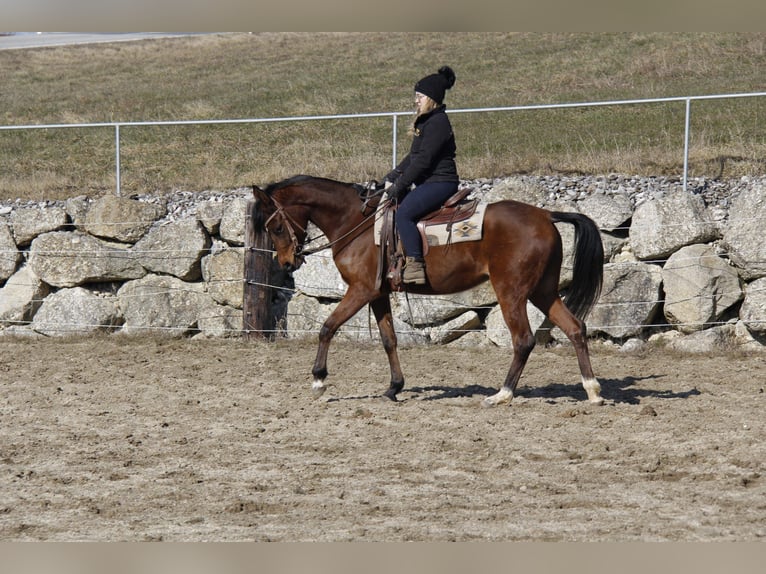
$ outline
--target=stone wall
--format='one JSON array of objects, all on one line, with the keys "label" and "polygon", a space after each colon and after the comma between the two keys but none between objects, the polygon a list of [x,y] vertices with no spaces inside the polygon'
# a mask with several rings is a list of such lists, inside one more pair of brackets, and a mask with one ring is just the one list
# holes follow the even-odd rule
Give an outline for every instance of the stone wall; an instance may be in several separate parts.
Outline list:
[{"label": "stone wall", "polygon": [[[250,191],[245,189],[222,193],[176,193],[166,196],[78,198],[62,202],[0,204],[0,334],[68,335],[102,331],[129,333],[165,333],[175,336],[239,336],[242,323],[243,252],[245,213]],[[594,177],[515,177],[467,182],[486,202],[510,198],[561,211],[576,210],[591,216],[601,229],[605,252],[605,279],[601,299],[588,319],[589,335],[633,348],[650,338],[678,348],[703,351],[717,345],[733,345],[744,349],[763,350],[766,336],[766,238],[761,230],[766,219],[766,178],[745,178],[729,181],[691,180],[685,192],[677,179],[612,176]],[[510,341],[490,285],[486,284],[469,292],[440,297],[394,296],[395,321],[402,344],[425,343],[508,346]],[[346,290],[328,253],[317,253],[291,278],[279,278],[275,298],[282,334],[291,337],[313,337]],[[360,341],[377,338],[376,328],[366,308],[343,327],[338,337]],[[571,277],[572,226],[559,224],[566,251],[561,286],[564,290]],[[565,343],[563,333],[543,328],[537,333],[542,340]],[[529,305],[530,320],[535,330],[543,324],[541,313]]]},{"label": "stone wall", "polygon": [[159,332],[172,335],[239,336],[242,324],[244,223],[249,191],[240,190],[224,194],[178,194],[168,197],[118,198],[110,195],[96,200],[77,198],[62,203],[14,204],[0,207],[0,325],[3,334],[73,335],[102,331],[129,333]]}]

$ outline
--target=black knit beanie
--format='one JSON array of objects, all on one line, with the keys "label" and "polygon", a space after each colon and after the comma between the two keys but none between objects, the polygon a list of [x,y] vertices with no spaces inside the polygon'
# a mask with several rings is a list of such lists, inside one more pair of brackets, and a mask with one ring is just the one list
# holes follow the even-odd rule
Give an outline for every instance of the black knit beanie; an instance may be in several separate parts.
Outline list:
[{"label": "black knit beanie", "polygon": [[448,66],[443,66],[438,71],[438,73],[429,75],[418,81],[415,85],[415,91],[423,94],[431,98],[438,104],[442,104],[445,95],[445,91],[453,86],[455,82],[455,72]]}]

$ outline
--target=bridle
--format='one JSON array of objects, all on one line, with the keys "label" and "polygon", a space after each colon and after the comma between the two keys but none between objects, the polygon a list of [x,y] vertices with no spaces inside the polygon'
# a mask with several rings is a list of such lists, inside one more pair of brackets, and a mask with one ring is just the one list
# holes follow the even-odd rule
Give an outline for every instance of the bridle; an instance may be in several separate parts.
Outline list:
[{"label": "bridle", "polygon": [[[276,216],[280,216],[290,238],[293,252],[293,258],[296,262],[303,261],[306,257],[331,247],[342,240],[348,237],[356,231],[361,228],[370,220],[376,216],[378,210],[374,210],[371,214],[365,216],[361,222],[339,237],[332,241],[328,241],[316,247],[310,249],[306,249],[300,243],[297,237],[296,228],[306,234],[308,230],[299,224],[274,197],[270,197],[276,209],[267,219],[264,224],[264,228],[267,230],[269,225]],[[309,240],[309,242],[315,241],[321,237],[326,236],[323,232],[322,234]],[[367,206],[366,201],[362,210]]]},{"label": "bridle", "polygon": [[306,229],[300,225],[287,213],[285,209],[274,197],[270,198],[276,209],[268,218],[264,223],[264,227],[267,231],[270,223],[276,216],[280,216],[286,228],[290,238],[293,254],[294,261],[303,260],[304,256],[302,247],[298,239],[295,230],[295,226],[306,234]]}]

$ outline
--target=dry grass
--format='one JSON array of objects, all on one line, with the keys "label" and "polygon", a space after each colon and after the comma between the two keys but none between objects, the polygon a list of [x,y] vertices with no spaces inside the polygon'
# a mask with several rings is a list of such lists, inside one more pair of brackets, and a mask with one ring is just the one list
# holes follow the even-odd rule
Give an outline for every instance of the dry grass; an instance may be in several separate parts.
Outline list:
[{"label": "dry grass", "polygon": [[[447,97],[450,109],[764,91],[766,33],[604,33],[582,34],[482,33],[419,34],[345,33],[238,33],[59,48],[0,51],[3,86],[0,95],[3,125],[301,116],[409,110],[413,82],[445,62],[455,67],[459,81]],[[391,166],[390,119],[356,120],[218,126],[126,127],[121,131],[122,193],[233,188],[276,180],[299,172],[355,181],[381,177]],[[459,165],[462,177],[488,177],[523,172],[573,171],[591,173],[680,174],[683,158],[684,103],[482,114],[454,114],[453,119],[459,142]],[[110,129],[72,129],[0,132],[0,199],[26,198],[49,199],[114,191],[114,132]],[[764,173],[766,98],[695,102],[692,111],[691,175],[727,176]],[[400,121],[399,156],[408,146],[405,121]]]}]

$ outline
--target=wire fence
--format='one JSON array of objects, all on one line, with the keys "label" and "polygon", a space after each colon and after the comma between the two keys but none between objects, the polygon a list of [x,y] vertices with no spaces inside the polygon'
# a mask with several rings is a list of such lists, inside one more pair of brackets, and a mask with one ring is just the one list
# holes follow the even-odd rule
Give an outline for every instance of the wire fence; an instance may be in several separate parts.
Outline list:
[{"label": "wire fence", "polygon": [[[221,120],[182,120],[139,122],[115,122],[68,124],[17,125],[0,126],[0,130],[24,130],[90,128],[101,128],[114,130],[116,194],[121,195],[121,130],[127,127],[242,124],[307,122],[342,119],[391,118],[392,166],[396,165],[398,118],[403,116],[410,117],[411,111],[403,112],[385,112],[361,114],[323,115],[291,117],[233,119]],[[683,189],[687,190],[690,132],[692,103],[697,101],[760,97],[766,96],[766,92],[747,93],[604,101],[462,109],[449,110],[450,114],[505,112],[511,113],[520,111],[653,104],[665,102],[679,102],[685,105],[684,128]],[[661,323],[634,325],[588,325],[591,331],[602,331],[609,328],[658,329],[669,327],[688,327],[693,328],[708,327],[729,322],[717,322],[674,324]],[[130,248],[125,254],[134,257],[142,255],[160,256],[167,259],[197,257],[197,252],[191,253],[182,249],[161,251],[138,251]],[[646,306],[664,305],[668,302],[663,299],[640,301],[628,301],[617,303],[600,303],[601,305]],[[109,330],[120,329],[119,325],[78,325],[70,325],[73,332],[101,328]],[[243,276],[207,280],[206,285],[244,283]],[[16,257],[26,256],[27,252],[22,250],[0,252],[0,256]],[[435,310],[439,304],[451,299],[443,297],[430,297],[430,304]],[[295,294],[296,290],[279,285],[268,285],[273,289],[287,292],[288,297]],[[135,331],[142,329],[153,331],[178,330],[170,327],[135,327]],[[316,328],[301,333],[291,330],[291,336],[309,335],[315,333],[321,325],[317,323]],[[29,326],[33,321],[5,321],[5,323]],[[642,262],[662,267],[667,259]],[[96,257],[114,257],[113,252],[88,255]],[[239,329],[222,329],[229,335],[239,334]],[[68,257],[67,253],[44,253],[48,256]],[[347,325],[342,328],[341,332],[350,332],[355,328]],[[473,308],[479,311],[490,311],[492,306]],[[44,298],[30,302],[36,306],[42,305]],[[363,330],[369,335],[376,336],[376,329]],[[57,330],[66,330],[67,325],[55,324]],[[142,222],[123,222],[116,224],[127,226]],[[311,322],[311,317],[300,317],[305,322]],[[625,232],[627,227],[610,231]],[[70,256],[81,256],[86,253],[79,252]],[[718,253],[723,257],[728,257],[728,253]],[[311,257],[323,257],[321,253]],[[278,332],[284,334],[284,329],[280,328]]]},{"label": "wire fence", "polygon": [[[670,323],[665,322],[611,325],[588,323],[589,332],[601,332],[616,329],[640,330],[689,328],[693,329],[708,328],[728,324],[730,320],[690,323]],[[54,331],[63,334],[69,331],[76,333],[93,330],[117,331],[123,324],[73,324],[59,323],[44,324],[33,320],[5,320],[6,325],[30,327],[33,323],[38,331]],[[465,307],[465,311],[490,312],[497,304],[482,305],[467,307],[459,300],[448,295],[417,297],[423,315],[436,317],[440,315],[439,309],[446,304]],[[156,256],[160,253],[164,259],[187,259],[199,257],[199,251],[169,250],[131,250],[124,254],[136,258],[145,255]],[[302,325],[314,323],[315,329],[290,329],[289,336],[293,338],[317,335],[324,319],[303,315],[288,314],[285,318],[288,324],[299,318]],[[377,328],[371,320],[364,328],[348,324],[341,327],[340,334],[360,338],[377,339]],[[632,300],[616,302],[599,302],[598,305],[605,307],[653,307],[665,305],[669,300],[662,298],[644,300]],[[114,255],[101,252],[80,251],[76,253],[56,252],[37,252],[38,255],[67,258],[86,255],[96,257],[110,257]],[[246,284],[242,275],[203,281],[207,288],[223,285]],[[180,327],[146,326],[131,326],[130,331],[165,332],[178,332]],[[288,298],[300,293],[300,289],[274,284],[260,286],[284,292]],[[193,290],[180,288],[151,291],[154,297]],[[215,329],[225,336],[239,336],[241,328],[221,328]],[[480,329],[451,329],[454,334],[463,334],[476,331],[488,333],[487,326]],[[641,260],[641,263],[662,267],[668,259]],[[24,250],[0,251],[0,255],[18,256],[28,253]],[[719,297],[741,297],[742,291],[732,292],[718,292]],[[675,258],[678,263],[688,261],[690,265],[699,264],[699,258]],[[410,331],[402,331],[401,325],[398,329],[401,335],[422,333],[422,329],[412,327]],[[333,290],[328,289],[326,297],[320,297],[326,301],[338,300]],[[683,300],[673,299],[674,303],[702,300],[704,296],[696,296]],[[615,267],[635,265],[635,262],[612,262],[610,266]],[[285,326],[278,326],[273,333],[287,337]],[[332,259],[329,253],[320,252],[309,257]],[[45,297],[29,301],[34,307],[44,304]],[[186,332],[191,334],[203,331],[198,327],[190,327]],[[749,294],[759,293],[766,290],[762,289],[748,289]],[[33,284],[17,283],[17,286],[32,288]],[[725,259],[729,254],[723,250],[717,254]],[[212,319],[216,317],[202,315],[199,320]],[[202,251],[207,255],[213,252],[213,248]],[[311,289],[322,291],[321,287],[315,286]],[[766,321],[751,321],[760,325]],[[274,251],[266,251],[273,256]]]},{"label": "wire fence", "polygon": [[[12,125],[0,126],[0,131],[19,130],[37,130],[85,128],[98,128],[114,130],[115,179],[116,183],[115,193],[119,196],[122,192],[121,178],[122,174],[121,131],[126,128],[156,126],[199,126],[245,124],[265,124],[367,119],[390,118],[392,123],[391,129],[392,169],[397,164],[398,122],[399,117],[411,117],[412,111],[404,112],[381,112],[354,114],[322,115],[258,118],[223,119],[217,120],[176,120],[154,121],[75,123]],[[503,112],[511,113],[524,111],[587,108],[610,106],[645,105],[664,103],[682,103],[685,107],[684,118],[683,171],[682,175],[683,189],[687,190],[691,129],[692,103],[702,101],[749,98],[766,96],[766,92],[753,92],[749,93],[717,94],[710,95],[581,102],[556,104],[545,104],[456,109],[449,110],[449,114],[475,114]]]}]

